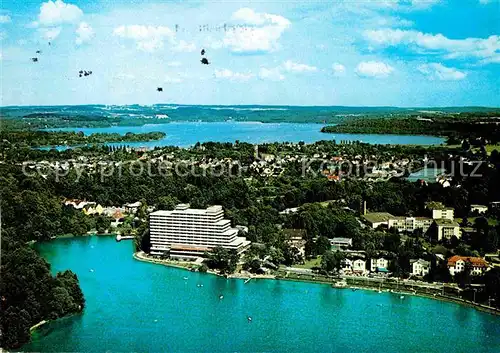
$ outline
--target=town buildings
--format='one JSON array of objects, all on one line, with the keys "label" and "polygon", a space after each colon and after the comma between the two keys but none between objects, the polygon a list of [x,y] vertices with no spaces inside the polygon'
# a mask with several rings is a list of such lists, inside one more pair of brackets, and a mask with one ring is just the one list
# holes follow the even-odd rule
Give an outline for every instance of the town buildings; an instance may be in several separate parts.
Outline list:
[{"label": "town buildings", "polygon": [[188,204],[178,204],[174,210],[170,211],[161,210],[150,213],[150,233],[151,249],[150,253],[153,255],[163,255],[168,252],[171,258],[191,259],[202,257],[204,253],[215,247],[220,246],[227,249],[234,249],[240,254],[249,246],[250,242],[243,237],[238,236],[239,229],[231,227],[230,220],[224,219],[224,212],[221,206],[212,206],[205,209],[191,209]]},{"label": "town buildings", "polygon": [[420,228],[424,234],[427,231],[433,221],[432,219],[424,217],[406,217],[396,217],[389,219],[388,224],[388,229],[395,228],[400,232],[412,232]]},{"label": "town buildings", "polygon": [[332,238],[331,240],[330,238],[330,243],[333,248],[341,249],[344,248],[352,247],[352,239],[350,238]]},{"label": "town buildings", "polygon": [[487,271],[489,267],[488,263],[484,259],[477,257],[466,257],[456,255],[448,259],[448,268],[451,275],[455,275],[456,274],[464,271],[467,263],[470,267],[470,275],[480,275]]},{"label": "town buildings", "polygon": [[389,222],[390,219],[394,219],[394,216],[389,213],[385,212],[373,212],[371,213],[367,213],[363,215],[364,220],[374,229],[378,228],[380,226],[388,226]]},{"label": "town buildings", "polygon": [[423,277],[429,273],[431,267],[431,263],[422,259],[412,259],[411,261],[410,259],[411,274],[415,276],[419,276]]},{"label": "town buildings", "polygon": [[392,214],[384,212],[377,212],[373,213],[368,213],[363,216],[366,222],[374,229],[380,226],[384,226],[389,229],[394,228],[401,232],[413,232],[418,229],[421,229],[424,234],[427,231],[433,221],[431,218],[421,217],[416,217],[394,216]]},{"label": "town buildings", "polygon": [[379,257],[381,258],[372,258],[370,261],[370,271],[373,272],[388,272],[387,268],[388,269],[390,262],[389,260],[383,257]]},{"label": "town buildings", "polygon": [[432,236],[439,241],[443,239],[449,240],[454,236],[459,240],[461,236],[460,227],[458,223],[452,220],[446,219],[435,219],[432,232]]},{"label": "town buildings", "polygon": [[477,212],[478,214],[482,214],[487,212],[488,210],[488,206],[475,204],[472,204],[471,207],[471,212]]},{"label": "town buildings", "polygon": [[445,207],[441,202],[427,202],[426,207],[430,212],[432,216],[433,219],[444,219],[453,220],[454,218],[454,208],[449,207]]}]

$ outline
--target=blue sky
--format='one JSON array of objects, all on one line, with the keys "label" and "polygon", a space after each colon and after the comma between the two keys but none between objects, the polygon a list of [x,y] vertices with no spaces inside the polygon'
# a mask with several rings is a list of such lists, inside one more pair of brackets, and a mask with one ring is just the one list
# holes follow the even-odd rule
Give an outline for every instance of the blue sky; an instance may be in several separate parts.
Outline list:
[{"label": "blue sky", "polygon": [[[500,106],[500,4],[498,0],[410,0],[254,1],[201,1],[63,0],[47,1],[3,1],[0,16],[2,105],[117,104],[151,104],[155,103],[210,104],[332,105],[455,106],[473,105]],[[200,51],[203,47],[211,65],[200,65]],[[78,77],[78,70],[93,70],[92,76]],[[40,59],[36,64],[29,59],[36,56]],[[160,85],[164,92],[155,91]]]}]

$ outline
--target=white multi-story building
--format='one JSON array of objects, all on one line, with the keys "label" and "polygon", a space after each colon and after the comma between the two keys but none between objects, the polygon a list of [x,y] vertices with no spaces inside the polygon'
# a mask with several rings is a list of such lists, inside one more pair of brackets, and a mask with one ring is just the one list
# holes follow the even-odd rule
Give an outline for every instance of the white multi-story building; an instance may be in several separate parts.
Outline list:
[{"label": "white multi-story building", "polygon": [[429,202],[426,204],[426,208],[431,211],[433,220],[434,219],[444,219],[453,220],[454,218],[454,208],[449,207],[445,207],[441,202]]},{"label": "white multi-story building", "polygon": [[396,228],[400,232],[406,231],[407,232],[412,232],[418,229],[422,229],[422,232],[425,233],[433,222],[433,220],[429,218],[423,217],[395,217],[388,220],[388,228]]},{"label": "white multi-story building", "polygon": [[168,252],[170,257],[191,259],[203,256],[204,253],[215,247],[220,246],[227,249],[235,249],[239,254],[245,250],[250,243],[243,237],[238,237],[238,229],[231,227],[230,220],[224,219],[224,212],[221,206],[212,206],[205,209],[191,209],[188,204],[178,204],[174,210],[170,211],[157,211],[150,214],[150,236],[151,248],[150,253],[153,255],[162,255]]},{"label": "white multi-story building", "polygon": [[382,257],[378,258],[372,258],[370,264],[370,271],[373,272],[379,271],[383,272],[387,271],[387,269],[389,266],[390,262],[389,260]]},{"label": "white multi-story building", "polygon": [[412,259],[411,261],[410,259],[411,270],[411,274],[415,276],[422,276],[422,277],[426,275],[430,272],[430,269],[431,265],[429,261],[426,261],[422,259]]},{"label": "white multi-story building", "polygon": [[434,222],[436,226],[434,232],[438,234],[434,234],[438,241],[440,241],[443,239],[451,239],[454,235],[458,239],[462,238],[461,237],[460,227],[458,223],[452,220],[446,219],[435,219]]}]

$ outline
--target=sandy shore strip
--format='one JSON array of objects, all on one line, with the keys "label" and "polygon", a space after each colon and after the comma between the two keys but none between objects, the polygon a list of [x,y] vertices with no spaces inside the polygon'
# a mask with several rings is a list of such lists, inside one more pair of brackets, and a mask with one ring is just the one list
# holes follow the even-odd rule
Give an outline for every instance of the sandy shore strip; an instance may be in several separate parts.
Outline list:
[{"label": "sandy shore strip", "polygon": [[35,330],[39,327],[49,322],[47,321],[49,320],[43,320],[38,323],[34,325],[30,328],[30,332],[34,331]]},{"label": "sandy shore strip", "polygon": [[[144,253],[145,252],[140,251],[133,254],[133,256],[136,260],[141,261],[148,262],[181,269],[188,270],[193,267],[197,267],[200,265],[193,262],[176,262],[169,260],[163,260],[151,258]],[[246,272],[236,273],[228,275],[227,278],[240,279],[275,279],[277,276],[267,274],[261,275],[253,274]],[[207,270],[206,274],[207,273],[222,277],[226,277],[212,270]]]},{"label": "sandy shore strip", "polygon": [[[382,285],[383,292],[400,295],[418,296],[441,301],[454,303],[471,307],[481,311],[500,316],[500,309],[495,308],[480,304],[471,302],[460,298],[437,294],[435,295],[419,291],[408,291],[402,290],[390,292],[390,288],[385,287]],[[227,276],[227,278],[240,279],[268,279],[292,281],[307,283],[324,284],[332,285],[332,282],[295,278],[278,277],[274,275],[256,275],[248,273],[237,273]],[[153,259],[148,257],[144,252],[140,251],[133,254],[133,257],[137,260],[147,262],[188,270],[193,266],[197,266],[197,264],[187,262],[181,263],[176,263],[166,260]],[[348,285],[343,288],[334,288],[344,290],[349,289],[353,290],[379,291],[379,289],[375,287],[352,285]],[[208,269],[207,273],[218,276],[223,276],[216,272]]]}]

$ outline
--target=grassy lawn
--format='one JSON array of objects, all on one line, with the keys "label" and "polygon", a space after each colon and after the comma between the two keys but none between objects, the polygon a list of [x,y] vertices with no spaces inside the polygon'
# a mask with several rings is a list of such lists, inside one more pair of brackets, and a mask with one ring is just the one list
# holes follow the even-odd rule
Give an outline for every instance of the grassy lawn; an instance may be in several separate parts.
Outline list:
[{"label": "grassy lawn", "polygon": [[[493,150],[496,150],[500,152],[500,145],[498,144],[489,144],[485,146],[486,151],[489,156]],[[479,148],[473,148],[474,151],[479,151]]]},{"label": "grassy lawn", "polygon": [[321,256],[318,256],[318,258],[304,261],[306,262],[302,266],[302,264],[293,265],[293,267],[301,268],[310,269],[313,267],[320,267],[321,265]]},{"label": "grassy lawn", "polygon": [[488,154],[491,154],[492,151],[496,149],[496,150],[500,152],[500,146],[499,144],[495,145],[491,144],[489,144],[485,146],[485,148]]},{"label": "grassy lawn", "polygon": [[[494,226],[498,225],[498,220],[497,220],[493,218],[487,218],[488,222],[488,223],[490,226]],[[467,219],[470,224],[473,225],[474,225],[474,222],[477,217],[468,217]],[[460,224],[462,222],[462,218],[455,218],[455,221]]]}]

